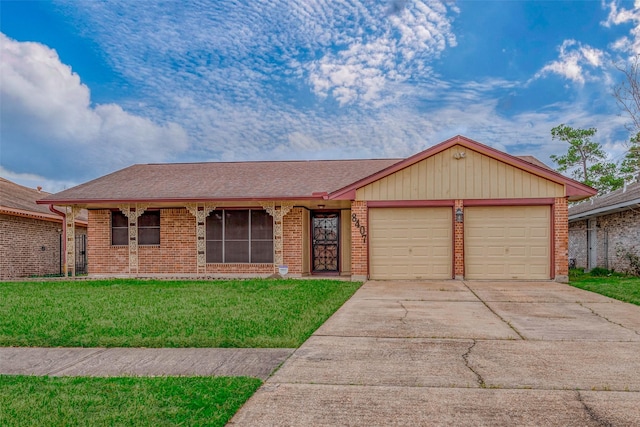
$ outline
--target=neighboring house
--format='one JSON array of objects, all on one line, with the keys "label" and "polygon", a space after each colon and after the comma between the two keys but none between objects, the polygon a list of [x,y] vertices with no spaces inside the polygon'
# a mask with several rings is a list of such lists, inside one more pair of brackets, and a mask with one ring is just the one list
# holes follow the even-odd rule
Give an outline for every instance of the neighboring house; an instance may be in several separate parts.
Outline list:
[{"label": "neighboring house", "polygon": [[[0,280],[25,277],[63,274],[64,264],[62,255],[64,244],[62,239],[63,221],[62,217],[49,209],[47,205],[39,205],[35,201],[51,194],[42,191],[25,187],[0,177]],[[83,215],[79,215],[75,223],[75,234],[80,237],[77,245],[71,245],[81,252],[83,240],[82,235],[86,236],[87,219],[86,210]],[[83,270],[86,263],[79,262],[77,270]],[[79,253],[78,261],[82,261],[85,254]]]},{"label": "neighboring house", "polygon": [[569,218],[570,258],[575,267],[589,269],[600,267],[621,272],[629,272],[640,275],[639,265],[633,266],[633,259],[638,260],[640,256],[640,182],[636,182],[610,193],[570,207],[569,212]]},{"label": "neighboring house", "polygon": [[549,169],[531,158],[517,158],[459,135],[406,159],[313,161],[290,161],[135,165],[38,201],[67,207],[68,222],[81,207],[89,210],[89,274],[93,276],[184,276],[195,277],[271,275],[285,265],[290,276],[323,275],[345,275],[354,280],[373,279],[531,279],[567,281],[568,275],[568,239],[567,202],[595,195],[595,190]]}]

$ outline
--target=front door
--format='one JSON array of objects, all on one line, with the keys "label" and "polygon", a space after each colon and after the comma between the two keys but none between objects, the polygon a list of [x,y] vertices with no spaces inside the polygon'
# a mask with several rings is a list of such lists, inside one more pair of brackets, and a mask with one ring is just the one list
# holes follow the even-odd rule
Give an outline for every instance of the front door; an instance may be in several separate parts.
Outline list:
[{"label": "front door", "polygon": [[334,273],[339,272],[339,226],[340,220],[339,213],[335,212],[331,213],[327,212],[312,212],[312,264],[314,273]]}]

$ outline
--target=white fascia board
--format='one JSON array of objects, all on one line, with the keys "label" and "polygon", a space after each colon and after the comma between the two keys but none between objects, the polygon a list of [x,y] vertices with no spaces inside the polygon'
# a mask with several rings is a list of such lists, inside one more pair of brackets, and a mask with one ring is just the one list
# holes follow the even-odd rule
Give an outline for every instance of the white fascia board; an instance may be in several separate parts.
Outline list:
[{"label": "white fascia board", "polygon": [[586,219],[590,217],[600,216],[618,211],[636,208],[640,208],[640,198],[616,204],[595,209],[587,211],[572,215],[569,215],[568,220],[571,221],[582,219]]}]

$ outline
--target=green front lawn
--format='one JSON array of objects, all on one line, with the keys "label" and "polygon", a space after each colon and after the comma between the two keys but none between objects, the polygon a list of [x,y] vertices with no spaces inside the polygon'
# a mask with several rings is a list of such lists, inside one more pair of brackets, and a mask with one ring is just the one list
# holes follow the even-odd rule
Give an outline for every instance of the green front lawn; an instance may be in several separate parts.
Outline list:
[{"label": "green front lawn", "polygon": [[601,294],[616,299],[638,305],[640,305],[640,277],[631,277],[613,273],[609,275],[593,275],[576,270],[570,271],[570,284],[576,287]]},{"label": "green front lawn", "polygon": [[0,346],[93,347],[269,347],[295,348],[299,346],[359,288],[360,283],[330,280],[281,280],[263,279],[220,281],[172,281],[119,279],[115,280],[60,281],[40,282],[0,282]]},{"label": "green front lawn", "polygon": [[107,378],[6,376],[0,375],[0,425],[9,427],[16,426],[155,426],[181,425],[196,426],[224,426],[233,415],[261,384],[260,380],[252,378],[204,377]]}]

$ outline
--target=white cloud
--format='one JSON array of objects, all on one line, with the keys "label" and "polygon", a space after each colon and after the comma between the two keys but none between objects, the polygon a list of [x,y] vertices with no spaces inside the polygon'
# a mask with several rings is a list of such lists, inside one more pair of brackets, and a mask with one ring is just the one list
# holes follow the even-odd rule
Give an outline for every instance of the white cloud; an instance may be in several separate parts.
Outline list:
[{"label": "white cloud", "polygon": [[315,93],[324,97],[332,95],[342,106],[357,101],[369,102],[379,100],[390,82],[400,82],[412,77],[422,76],[430,72],[429,62],[438,57],[447,47],[456,45],[456,40],[451,28],[450,11],[457,12],[456,8],[448,9],[442,2],[431,2],[417,1],[411,3],[396,1],[391,9],[387,9],[387,18],[384,18],[384,9],[378,8],[375,15],[361,24],[370,31],[347,38],[339,35],[340,41],[346,43],[346,47],[340,48],[335,40],[333,49],[317,60],[305,66],[309,76],[309,81]]},{"label": "white cloud", "polygon": [[616,0],[609,3],[603,2],[604,6],[609,8],[609,13],[606,20],[602,24],[606,27],[610,27],[614,25],[620,25],[630,23],[632,26],[629,36],[625,36],[618,39],[610,45],[615,50],[636,55],[640,54],[640,0],[635,0],[633,7],[628,9],[619,7],[619,2]]},{"label": "white cloud", "polygon": [[[139,161],[182,161],[405,157],[459,133],[515,154],[534,154],[544,161],[565,149],[550,139],[550,128],[564,122],[580,126],[598,126],[604,139],[616,145],[613,114],[588,114],[590,100],[573,98],[564,104],[548,105],[551,101],[538,100],[533,114],[500,108],[505,98],[526,98],[524,84],[509,79],[487,78],[470,81],[444,81],[431,70],[431,63],[456,43],[451,21],[458,9],[453,4],[424,0],[397,0],[392,14],[388,3],[364,0],[318,1],[265,0],[240,2],[219,0],[168,3],[140,2],[65,2],[59,4],[79,31],[95,45],[113,71],[124,78],[140,98],[118,100],[119,105],[92,105],[88,88],[81,83],[80,78],[56,58],[52,63],[65,78],[55,82],[56,91],[36,89],[62,102],[58,111],[39,98],[27,112],[44,103],[45,118],[54,111],[61,113],[57,120],[40,118],[32,122],[44,123],[34,140],[41,140],[46,128],[56,137],[44,145],[61,150],[69,168],[73,153],[92,152],[77,159],[98,176],[106,166],[88,162],[95,157],[115,168]],[[558,59],[537,75],[557,74],[576,82],[592,82],[598,69],[608,62],[606,55],[596,48],[576,42],[564,42]],[[190,150],[183,150],[186,138],[182,127],[189,132]],[[600,82],[583,86],[579,92],[586,93]],[[74,117],[88,123],[85,129],[75,124]],[[74,137],[84,131],[86,138]]]},{"label": "white cloud", "polygon": [[62,179],[72,176],[94,177],[96,173],[103,173],[137,162],[152,162],[165,160],[170,156],[187,148],[187,134],[178,124],[170,123],[160,125],[147,118],[130,114],[117,104],[92,105],[89,88],[81,82],[80,78],[69,66],[62,63],[55,50],[38,43],[15,41],[0,33],[0,83],[2,138],[2,162],[5,170],[14,169],[14,173],[32,173],[50,178],[55,177]]},{"label": "white cloud", "polygon": [[541,78],[549,74],[556,74],[581,85],[594,78],[588,69],[596,69],[602,67],[606,53],[600,50],[573,40],[565,40],[559,48],[559,58],[547,64],[539,71],[535,74],[534,79]]}]

